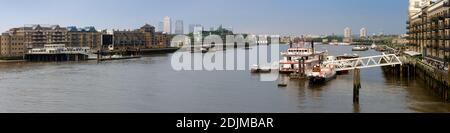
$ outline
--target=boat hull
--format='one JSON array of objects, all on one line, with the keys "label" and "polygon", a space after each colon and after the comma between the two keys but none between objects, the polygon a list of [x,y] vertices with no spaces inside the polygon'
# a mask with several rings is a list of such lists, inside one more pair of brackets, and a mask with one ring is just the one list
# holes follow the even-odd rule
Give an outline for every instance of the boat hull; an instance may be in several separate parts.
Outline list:
[{"label": "boat hull", "polygon": [[308,77],[309,82],[313,84],[322,84],[327,82],[335,78],[336,76],[337,75],[333,75],[328,77],[324,77],[316,76]]},{"label": "boat hull", "polygon": [[124,57],[110,58],[104,58],[98,59],[101,61],[116,60],[121,60],[132,59],[141,58],[141,56],[135,56],[133,57]]},{"label": "boat hull", "polygon": [[369,48],[355,49],[355,48],[351,50],[353,51],[365,51],[369,50]]},{"label": "boat hull", "polygon": [[347,70],[343,71],[340,71],[336,72],[338,76],[339,75],[348,75],[349,73],[349,71]]},{"label": "boat hull", "polygon": [[271,69],[252,69],[251,72],[254,73],[270,73],[271,71]]}]

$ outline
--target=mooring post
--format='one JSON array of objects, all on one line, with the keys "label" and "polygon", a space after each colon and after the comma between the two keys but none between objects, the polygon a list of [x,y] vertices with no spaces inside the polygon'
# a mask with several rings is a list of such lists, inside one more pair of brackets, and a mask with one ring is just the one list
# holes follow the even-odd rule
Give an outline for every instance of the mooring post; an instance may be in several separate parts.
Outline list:
[{"label": "mooring post", "polygon": [[399,69],[400,74],[400,78],[402,78],[403,74],[403,65],[399,65],[400,69],[399,67],[400,71]]},{"label": "mooring post", "polygon": [[97,53],[97,62],[100,62],[101,58],[101,54],[100,56],[101,53],[101,50],[98,50]]},{"label": "mooring post", "polygon": [[448,68],[448,72],[450,75],[450,64],[449,62],[448,66],[449,70]]},{"label": "mooring post", "polygon": [[358,102],[359,104],[359,91],[361,87],[360,76],[360,69],[354,69],[353,82],[353,102],[357,104]]}]

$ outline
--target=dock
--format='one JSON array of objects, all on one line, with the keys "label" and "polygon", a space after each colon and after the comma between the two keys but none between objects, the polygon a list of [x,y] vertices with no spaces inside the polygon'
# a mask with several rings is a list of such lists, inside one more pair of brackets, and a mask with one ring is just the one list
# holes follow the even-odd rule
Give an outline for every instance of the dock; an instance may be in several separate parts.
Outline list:
[{"label": "dock", "polygon": [[77,53],[69,54],[71,53],[56,53],[54,54],[25,54],[24,58],[26,61],[35,62],[50,62],[57,61],[55,62],[66,61],[83,61],[88,60],[88,55]]},{"label": "dock", "polygon": [[445,102],[450,102],[450,72],[448,71],[440,70],[432,66],[413,56],[404,54],[400,58],[404,64],[400,66],[387,66],[382,68],[384,72],[400,78],[417,78],[423,80],[428,87],[427,88],[441,98]]},{"label": "dock", "polygon": [[63,61],[84,61],[89,59],[90,48],[88,47],[66,47],[65,44],[47,44],[43,46],[45,47],[39,48],[33,48],[29,50],[27,54],[24,55],[24,60],[34,62],[49,62],[54,61],[58,62]]},{"label": "dock", "polygon": [[126,49],[112,50],[108,50],[98,51],[93,54],[95,54],[108,55],[113,55],[117,54],[124,55],[143,55],[156,54],[167,53],[171,53],[175,52],[180,49],[178,48],[173,47],[170,47],[166,48],[160,48],[142,49]]},{"label": "dock", "polygon": [[146,55],[147,54],[152,54],[167,53],[173,53],[177,51],[178,49],[179,51],[179,48],[171,47],[167,48],[163,48],[151,49],[140,49],[140,54]]}]

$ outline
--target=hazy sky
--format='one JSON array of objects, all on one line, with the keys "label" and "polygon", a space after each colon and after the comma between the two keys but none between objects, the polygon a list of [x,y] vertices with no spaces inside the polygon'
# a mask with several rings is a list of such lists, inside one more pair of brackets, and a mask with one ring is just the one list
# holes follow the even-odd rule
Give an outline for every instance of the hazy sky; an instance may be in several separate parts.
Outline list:
[{"label": "hazy sky", "polygon": [[63,26],[94,26],[98,29],[110,28],[119,29],[134,29],[139,27],[146,23],[152,24],[157,27],[158,22],[162,20],[164,16],[171,16],[173,24],[178,19],[184,20],[185,30],[187,30],[189,24],[201,24],[207,27],[223,24],[225,26],[232,26],[236,32],[276,34],[343,34],[343,29],[348,26],[353,29],[354,34],[359,33],[359,29],[363,27],[367,27],[370,33],[381,32],[392,34],[405,33],[407,9],[408,0],[1,0],[0,9],[0,29],[2,32],[14,27],[22,26],[25,24],[59,24]]}]

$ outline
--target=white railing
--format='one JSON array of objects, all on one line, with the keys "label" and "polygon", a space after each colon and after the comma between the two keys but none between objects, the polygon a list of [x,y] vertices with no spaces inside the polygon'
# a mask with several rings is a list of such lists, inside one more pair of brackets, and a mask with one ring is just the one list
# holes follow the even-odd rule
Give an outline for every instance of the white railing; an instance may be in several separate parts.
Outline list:
[{"label": "white railing", "polygon": [[325,65],[331,64],[329,65],[334,65],[336,69],[336,71],[343,71],[357,69],[369,68],[387,66],[397,65],[401,65],[402,63],[400,59],[394,54],[385,54],[381,55],[375,56],[356,58],[352,59],[340,60],[330,61],[322,63]]}]

